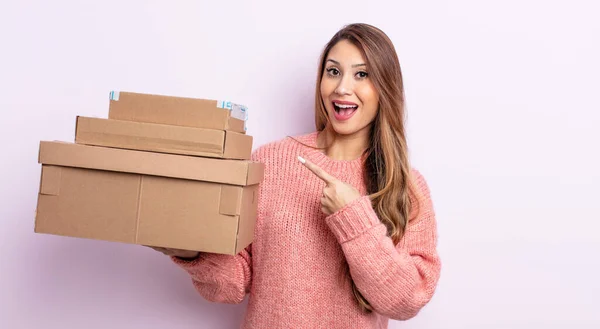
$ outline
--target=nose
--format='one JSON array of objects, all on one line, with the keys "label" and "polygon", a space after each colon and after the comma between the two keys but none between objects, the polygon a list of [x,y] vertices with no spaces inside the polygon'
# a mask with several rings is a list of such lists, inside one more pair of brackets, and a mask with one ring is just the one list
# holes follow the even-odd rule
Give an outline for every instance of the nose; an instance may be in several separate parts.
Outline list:
[{"label": "nose", "polygon": [[350,77],[346,76],[344,76],[339,82],[334,92],[339,95],[351,95],[352,93],[352,83],[353,83]]}]

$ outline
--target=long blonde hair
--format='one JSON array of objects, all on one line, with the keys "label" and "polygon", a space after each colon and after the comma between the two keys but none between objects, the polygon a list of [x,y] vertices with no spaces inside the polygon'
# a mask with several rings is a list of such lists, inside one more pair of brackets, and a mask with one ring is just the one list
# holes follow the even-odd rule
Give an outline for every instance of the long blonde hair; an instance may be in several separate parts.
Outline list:
[{"label": "long blonde hair", "polygon": [[[361,50],[366,61],[370,78],[379,94],[379,108],[370,130],[370,138],[365,161],[365,181],[374,209],[382,223],[387,227],[387,231],[395,245],[400,241],[406,228],[413,205],[409,194],[414,190],[411,183],[410,170],[404,124],[405,116],[403,79],[399,62],[394,46],[385,33],[376,27],[366,24],[351,24],[338,31],[325,46],[320,58],[315,97],[315,124],[318,131],[329,129],[327,112],[320,91],[321,81],[329,51],[341,40],[349,41]],[[352,280],[352,289],[361,309],[371,313],[372,307],[361,294]],[[349,277],[349,268],[345,272]]]}]

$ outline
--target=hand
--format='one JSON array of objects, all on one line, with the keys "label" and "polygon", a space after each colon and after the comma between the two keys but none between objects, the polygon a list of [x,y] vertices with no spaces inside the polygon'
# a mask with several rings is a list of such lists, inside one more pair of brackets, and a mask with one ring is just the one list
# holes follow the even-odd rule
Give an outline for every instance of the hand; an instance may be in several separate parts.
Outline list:
[{"label": "hand", "polygon": [[199,253],[199,252],[195,251],[179,249],[171,248],[163,248],[161,247],[145,246],[162,253],[168,256],[173,256],[185,259],[193,259],[198,257]]},{"label": "hand", "polygon": [[359,191],[351,185],[339,180],[311,162],[300,157],[298,157],[299,161],[303,164],[318,177],[326,183],[326,185],[322,192],[321,203],[321,209],[326,215],[330,215],[341,209],[349,203],[361,197]]}]

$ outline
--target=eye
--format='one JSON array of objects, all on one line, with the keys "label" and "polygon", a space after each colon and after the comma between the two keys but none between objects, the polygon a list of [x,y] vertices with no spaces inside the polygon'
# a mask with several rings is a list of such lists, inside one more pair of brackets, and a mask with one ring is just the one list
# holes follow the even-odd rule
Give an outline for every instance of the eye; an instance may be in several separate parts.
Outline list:
[{"label": "eye", "polygon": [[358,78],[363,79],[367,77],[368,75],[368,73],[363,71],[361,71],[357,73]]},{"label": "eye", "polygon": [[331,76],[335,76],[339,75],[340,71],[335,68],[330,68],[326,69],[327,73]]}]

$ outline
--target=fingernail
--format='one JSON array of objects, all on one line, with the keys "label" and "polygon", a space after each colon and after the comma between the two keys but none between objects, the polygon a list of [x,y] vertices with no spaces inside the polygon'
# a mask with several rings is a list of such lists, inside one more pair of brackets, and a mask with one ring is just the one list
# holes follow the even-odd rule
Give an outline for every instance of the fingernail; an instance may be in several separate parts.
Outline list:
[{"label": "fingernail", "polygon": [[298,160],[302,163],[305,164],[306,160],[300,156],[298,156]]}]

